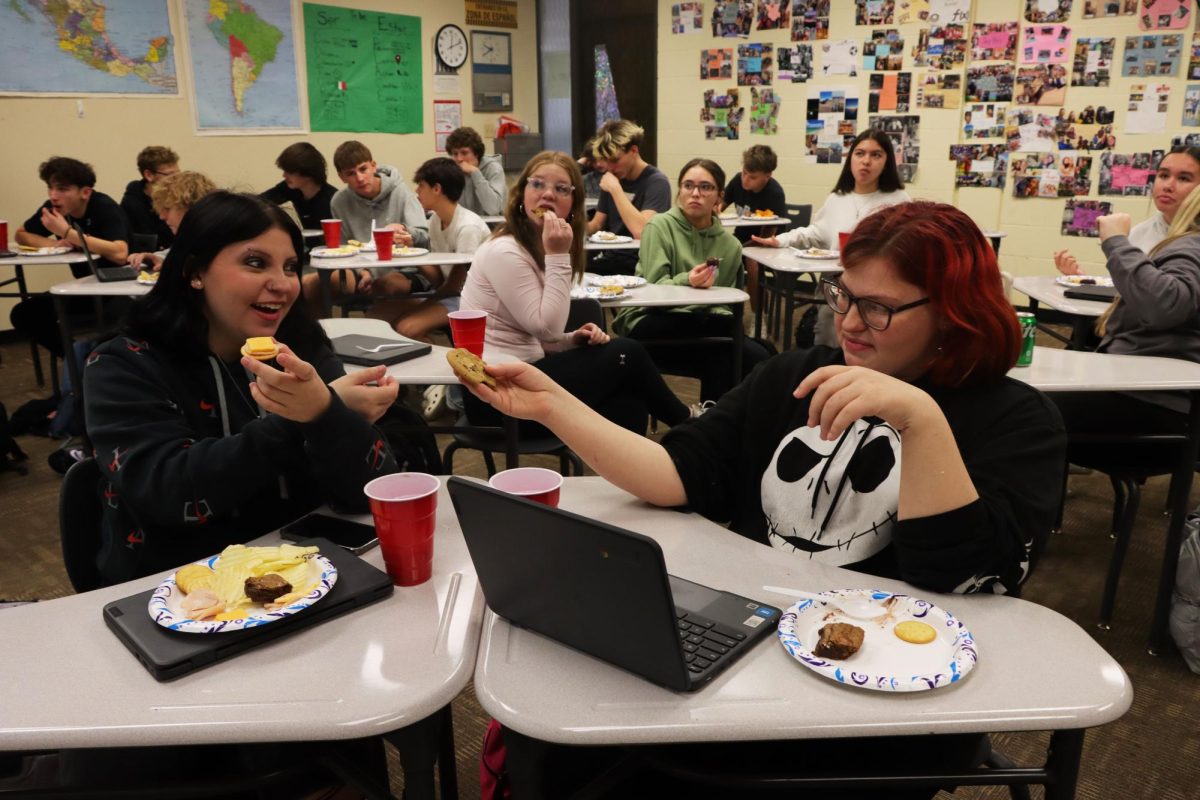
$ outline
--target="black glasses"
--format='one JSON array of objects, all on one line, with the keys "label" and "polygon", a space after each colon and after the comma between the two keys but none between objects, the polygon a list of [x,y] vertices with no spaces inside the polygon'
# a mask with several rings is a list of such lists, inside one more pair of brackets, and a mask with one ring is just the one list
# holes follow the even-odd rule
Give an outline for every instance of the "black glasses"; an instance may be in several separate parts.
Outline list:
[{"label": "black glasses", "polygon": [[851,305],[856,305],[860,316],[867,327],[877,331],[887,330],[894,315],[929,303],[931,298],[926,297],[895,308],[874,300],[856,297],[838,283],[824,278],[821,282],[825,299],[830,308],[836,313],[844,315],[849,312]]}]

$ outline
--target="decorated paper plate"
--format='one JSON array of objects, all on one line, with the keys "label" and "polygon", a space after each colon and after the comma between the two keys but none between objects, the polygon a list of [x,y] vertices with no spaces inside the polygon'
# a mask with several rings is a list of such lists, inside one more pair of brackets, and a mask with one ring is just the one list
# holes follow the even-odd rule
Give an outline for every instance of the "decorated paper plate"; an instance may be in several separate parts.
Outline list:
[{"label": "decorated paper plate", "polygon": [[72,252],[73,248],[66,246],[55,246],[41,247],[33,249],[28,249],[18,246],[15,251],[18,256],[23,257],[42,257],[63,255]]},{"label": "decorated paper plate", "polygon": [[427,248],[417,247],[393,247],[393,257],[401,258],[408,257],[414,257],[426,255],[430,252]]},{"label": "decorated paper plate", "polygon": [[[853,687],[892,692],[923,691],[948,686],[961,680],[975,665],[978,655],[974,637],[962,622],[936,605],[911,596],[866,589],[844,589],[820,593],[832,597],[868,598],[887,611],[882,616],[872,619],[860,619],[846,616],[831,604],[818,600],[801,600],[783,614],[778,626],[778,637],[784,648],[801,664],[827,678]],[[862,647],[846,659],[823,658],[813,653],[822,627],[831,622],[846,622],[864,630]],[[898,624],[907,621],[923,622],[936,632],[933,640],[924,644],[911,643],[898,637],[895,630]]]},{"label": "decorated paper plate", "polygon": [[617,244],[630,243],[634,239],[630,236],[613,234],[608,232],[600,231],[593,234],[589,237],[589,241],[596,244]]},{"label": "decorated paper plate", "polygon": [[588,286],[618,286],[627,290],[645,285],[647,280],[642,276],[624,275],[608,275],[586,274],[585,273],[583,283]]},{"label": "decorated paper plate", "polygon": [[[293,615],[307,608],[320,600],[332,589],[337,580],[337,568],[325,557],[316,553],[307,559],[310,580],[315,583],[314,589],[285,607],[273,611],[269,610],[259,603],[252,603],[242,608],[249,613],[245,618],[229,620],[195,620],[187,617],[181,605],[186,595],[176,584],[176,572],[165,579],[155,590],[148,604],[148,612],[156,623],[171,630],[190,633],[226,633],[264,625]],[[220,554],[195,562],[215,569],[220,559]]]},{"label": "decorated paper plate", "polygon": [[330,248],[326,246],[320,246],[312,249],[310,253],[311,257],[324,258],[342,258],[354,256],[360,251],[360,248],[347,245],[335,248]]},{"label": "decorated paper plate", "polygon": [[840,258],[840,252],[821,248],[791,248],[794,253],[802,258],[813,260],[835,260]]},{"label": "decorated paper plate", "polygon": [[1055,283],[1064,286],[1072,287],[1088,285],[1092,285],[1111,288],[1114,285],[1111,277],[1105,276],[1069,275],[1061,275],[1055,278]]},{"label": "decorated paper plate", "polygon": [[619,299],[625,296],[627,290],[619,286],[604,287],[596,286],[579,286],[577,285],[572,287],[570,294],[571,299],[595,299],[601,302],[611,300]]}]

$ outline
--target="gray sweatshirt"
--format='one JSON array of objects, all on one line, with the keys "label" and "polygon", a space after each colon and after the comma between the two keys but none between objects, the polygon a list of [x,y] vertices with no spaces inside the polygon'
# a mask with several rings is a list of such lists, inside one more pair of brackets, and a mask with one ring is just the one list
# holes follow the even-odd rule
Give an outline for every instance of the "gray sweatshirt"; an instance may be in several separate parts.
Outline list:
[{"label": "gray sweatshirt", "polygon": [[500,155],[485,155],[480,162],[479,168],[467,176],[463,193],[458,202],[462,206],[482,216],[502,215],[507,196],[507,185]]},{"label": "gray sweatshirt", "polygon": [[1101,244],[1107,259],[1107,267],[1121,298],[1108,321],[1105,336],[1098,349],[1103,352],[1177,358],[1200,362],[1200,235],[1181,237],[1168,244],[1151,258],[1123,236],[1110,237]]},{"label": "gray sweatshirt", "polygon": [[381,228],[394,223],[402,223],[413,237],[413,247],[428,247],[429,242],[427,217],[414,195],[407,187],[396,168],[389,166],[378,166],[376,173],[381,179],[381,190],[375,198],[369,199],[362,197],[348,187],[344,187],[335,194],[331,202],[331,210],[334,217],[342,220],[342,243],[352,239],[367,243],[372,241],[372,221]]}]

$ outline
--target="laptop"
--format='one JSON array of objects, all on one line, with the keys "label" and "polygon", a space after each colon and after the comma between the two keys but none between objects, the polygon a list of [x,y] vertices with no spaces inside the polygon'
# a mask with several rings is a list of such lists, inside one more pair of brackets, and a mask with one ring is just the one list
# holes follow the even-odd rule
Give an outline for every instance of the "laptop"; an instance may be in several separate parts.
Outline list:
[{"label": "laptop", "polygon": [[649,537],[496,490],[481,482],[451,476],[447,486],[488,606],[515,625],[538,633],[675,691],[698,690],[775,630],[782,610],[750,599],[668,575],[660,546]]},{"label": "laptop", "polygon": [[[390,365],[413,359],[431,353],[431,344],[356,334],[347,334],[331,340],[336,355],[345,363],[365,366]],[[379,352],[367,352],[381,346]]]},{"label": "laptop", "polygon": [[139,270],[131,266],[99,266],[88,248],[85,234],[76,223],[68,218],[69,223],[79,236],[82,249],[90,269],[100,283],[135,280],[139,274]]},{"label": "laptop", "polygon": [[1110,302],[1115,299],[1117,292],[1116,288],[1111,286],[1087,285],[1080,285],[1064,289],[1063,295],[1068,298],[1097,301],[1102,302]]},{"label": "laptop", "polygon": [[325,597],[308,608],[294,615],[268,624],[229,633],[203,634],[172,631],[158,625],[149,615],[147,609],[153,590],[148,590],[108,603],[102,611],[105,624],[159,682],[178,678],[272,641],[294,634],[387,597],[394,591],[389,575],[322,537],[299,542],[304,546],[316,545],[338,570],[337,581]]}]

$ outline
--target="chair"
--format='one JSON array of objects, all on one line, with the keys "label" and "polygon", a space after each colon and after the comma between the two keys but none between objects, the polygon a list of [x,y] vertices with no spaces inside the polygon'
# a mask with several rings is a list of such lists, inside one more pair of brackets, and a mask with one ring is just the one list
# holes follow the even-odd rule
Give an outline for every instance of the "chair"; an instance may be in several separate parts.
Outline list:
[{"label": "chair", "polygon": [[[769,335],[773,338],[779,338],[781,319],[780,310],[781,302],[785,299],[784,290],[777,279],[775,273],[768,267],[760,265],[759,281],[761,282],[763,295],[763,307],[758,310],[768,322]],[[810,225],[812,215],[812,204],[785,204],[786,214],[790,221],[784,231],[789,231]],[[809,286],[791,292],[793,302],[802,305],[820,301],[819,282],[814,279]]]},{"label": "chair", "polygon": [[[481,451],[489,477],[495,474],[496,468],[493,453],[506,451],[506,438],[502,429],[475,428],[471,430],[455,431],[453,440],[446,448],[443,455],[443,463],[446,474],[453,474],[453,458],[455,453],[462,448]],[[584,467],[580,458],[554,435],[517,439],[517,455],[558,455],[560,472],[565,475],[570,475],[572,466],[576,476],[584,475]],[[565,330],[572,331],[589,322],[605,327],[604,312],[598,301],[592,298],[572,299]],[[464,413],[455,424],[457,428],[471,425]]]},{"label": "chair", "polygon": [[99,494],[99,488],[102,476],[97,462],[93,457],[73,464],[64,476],[59,497],[59,516],[60,540],[64,564],[70,583],[78,594],[102,587],[104,582],[95,561],[102,545],[101,530],[102,507]]}]

